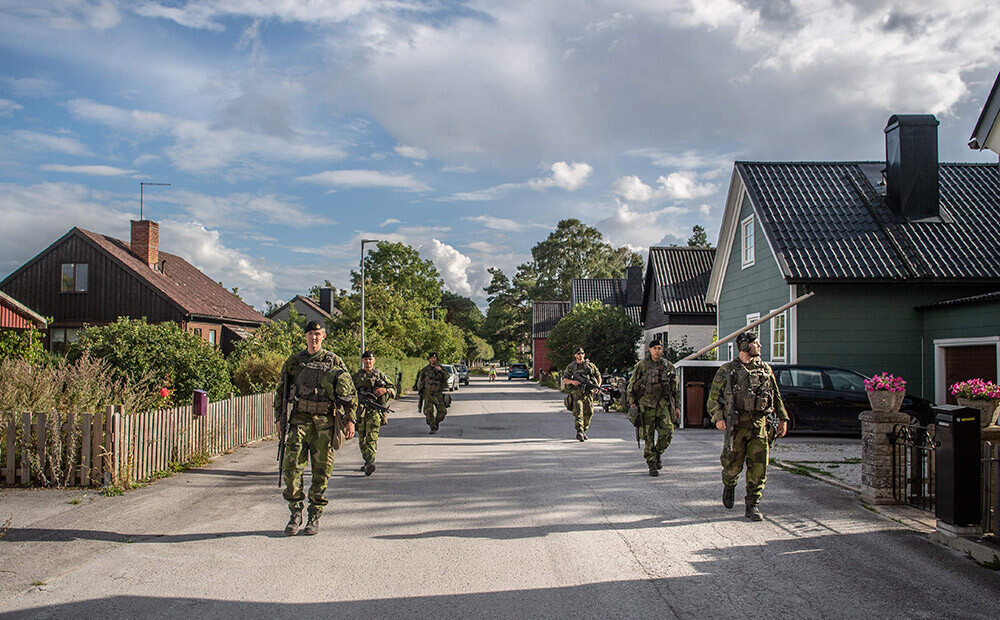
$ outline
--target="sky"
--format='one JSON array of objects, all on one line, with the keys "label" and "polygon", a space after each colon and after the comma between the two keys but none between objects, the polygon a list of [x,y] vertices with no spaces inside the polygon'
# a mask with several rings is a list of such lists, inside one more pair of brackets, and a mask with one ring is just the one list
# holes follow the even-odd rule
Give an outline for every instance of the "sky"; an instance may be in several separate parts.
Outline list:
[{"label": "sky", "polygon": [[0,280],[75,226],[127,240],[130,221],[140,216],[140,182],[171,184],[143,188],[142,217],[160,222],[160,250],[180,255],[256,307],[289,299],[326,280],[349,289],[349,272],[358,268],[362,238],[405,242],[436,264],[447,289],[484,305],[489,266],[512,274],[561,219],[573,217],[599,229],[610,243],[644,252],[652,245],[685,244],[697,224],[715,245],[735,161],[885,161],[884,128],[892,113],[933,113],[939,120],[940,161],[995,162],[997,155],[965,146],[1000,67],[1000,9],[983,0],[622,0],[612,1],[312,0],[0,0]]}]

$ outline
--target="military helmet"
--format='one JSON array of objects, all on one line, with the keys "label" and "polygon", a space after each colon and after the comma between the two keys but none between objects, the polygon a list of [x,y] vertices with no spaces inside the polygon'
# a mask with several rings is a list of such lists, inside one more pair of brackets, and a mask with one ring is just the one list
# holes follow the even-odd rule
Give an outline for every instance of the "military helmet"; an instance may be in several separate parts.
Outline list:
[{"label": "military helmet", "polygon": [[737,336],[736,343],[740,352],[748,352],[750,348],[751,343],[757,340],[757,334],[751,331],[745,331]]}]

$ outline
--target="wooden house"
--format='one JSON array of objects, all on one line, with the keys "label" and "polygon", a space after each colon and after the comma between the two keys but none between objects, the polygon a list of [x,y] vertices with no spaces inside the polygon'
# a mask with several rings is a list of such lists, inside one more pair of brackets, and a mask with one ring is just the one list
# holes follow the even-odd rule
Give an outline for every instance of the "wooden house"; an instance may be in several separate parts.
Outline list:
[{"label": "wooden house", "polygon": [[78,330],[85,325],[104,325],[115,321],[120,317],[145,318],[152,323],[173,321],[228,353],[237,340],[244,338],[267,319],[226,289],[179,256],[159,251],[158,224],[148,220],[132,221],[130,243],[75,227],[1,282],[0,290],[54,319],[48,327],[49,347],[57,351],[76,339]]}]

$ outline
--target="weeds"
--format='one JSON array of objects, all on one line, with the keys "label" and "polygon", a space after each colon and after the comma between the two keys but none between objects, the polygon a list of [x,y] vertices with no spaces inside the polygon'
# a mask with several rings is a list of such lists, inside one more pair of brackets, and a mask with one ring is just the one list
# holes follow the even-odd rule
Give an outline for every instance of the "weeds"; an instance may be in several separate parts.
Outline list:
[{"label": "weeds", "polygon": [[[0,527],[0,539],[2,539],[10,528],[12,522],[13,516],[12,514]],[[0,502],[6,497],[5,493],[4,495],[0,495]]]},{"label": "weeds", "polygon": [[996,555],[994,555],[992,561],[978,563],[983,567],[989,569],[989,570],[1000,571],[1000,558]]},{"label": "weeds", "polygon": [[39,587],[47,585],[45,581],[40,580],[36,580],[31,583],[31,585],[35,587]]}]

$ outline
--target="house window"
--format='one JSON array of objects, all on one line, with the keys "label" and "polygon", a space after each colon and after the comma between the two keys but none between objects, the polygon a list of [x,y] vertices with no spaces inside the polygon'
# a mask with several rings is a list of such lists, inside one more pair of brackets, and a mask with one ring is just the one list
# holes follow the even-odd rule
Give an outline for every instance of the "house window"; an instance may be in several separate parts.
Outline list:
[{"label": "house window", "polygon": [[64,353],[70,344],[79,340],[79,328],[49,328],[49,339],[50,351],[56,353]]},{"label": "house window", "polygon": [[771,361],[786,361],[786,313],[782,313],[771,318]]},{"label": "house window", "polygon": [[731,342],[727,344],[727,356],[730,360],[734,358],[734,347],[732,342]]},{"label": "house window", "polygon": [[216,341],[216,331],[214,330],[209,330],[208,333],[208,340],[211,345],[215,345]]},{"label": "house window", "polygon": [[193,332],[197,337],[202,338],[202,329],[200,328],[193,328]]},{"label": "house window", "polygon": [[746,268],[755,264],[755,251],[754,246],[755,242],[754,233],[754,216],[752,215],[742,220],[741,225],[742,253],[742,268]]},{"label": "house window", "polygon": [[61,266],[61,292],[86,292],[88,289],[88,265],[79,263],[63,263]]},{"label": "house window", "polygon": [[[750,325],[752,323],[760,319],[760,313],[746,314],[746,325]],[[759,336],[759,326],[757,326],[752,329],[746,331],[751,331]]]}]

